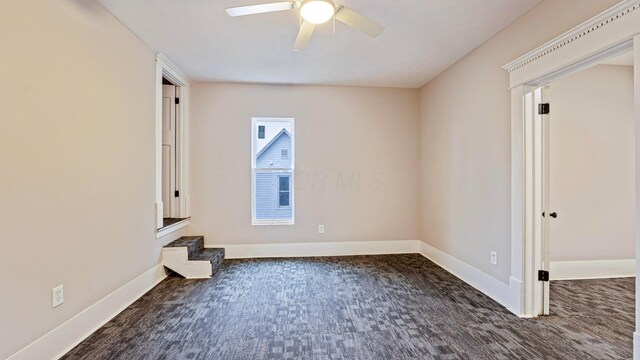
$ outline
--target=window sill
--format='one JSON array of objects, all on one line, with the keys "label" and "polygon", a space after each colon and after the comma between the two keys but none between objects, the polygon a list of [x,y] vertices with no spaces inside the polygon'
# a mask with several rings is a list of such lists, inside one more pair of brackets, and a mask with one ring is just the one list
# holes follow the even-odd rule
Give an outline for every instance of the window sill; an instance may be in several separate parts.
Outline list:
[{"label": "window sill", "polygon": [[295,225],[295,222],[293,221],[288,220],[284,221],[272,220],[254,220],[251,224],[255,226],[272,225]]}]

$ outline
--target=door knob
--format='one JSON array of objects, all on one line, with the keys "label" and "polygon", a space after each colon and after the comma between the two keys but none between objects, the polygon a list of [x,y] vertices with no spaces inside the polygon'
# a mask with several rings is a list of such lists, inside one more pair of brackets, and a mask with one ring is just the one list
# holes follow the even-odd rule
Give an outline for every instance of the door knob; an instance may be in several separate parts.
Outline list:
[{"label": "door knob", "polygon": [[557,213],[556,212],[552,212],[551,214],[550,212],[550,216],[553,218],[557,218]]}]

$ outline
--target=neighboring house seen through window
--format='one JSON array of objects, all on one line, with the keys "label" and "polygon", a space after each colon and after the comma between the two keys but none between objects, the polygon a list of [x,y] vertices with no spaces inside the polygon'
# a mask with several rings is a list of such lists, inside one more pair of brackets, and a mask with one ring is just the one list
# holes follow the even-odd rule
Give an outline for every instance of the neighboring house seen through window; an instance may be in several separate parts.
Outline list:
[{"label": "neighboring house seen through window", "polygon": [[285,225],[294,223],[294,120],[287,118],[253,118],[252,131],[252,224],[257,225]]}]

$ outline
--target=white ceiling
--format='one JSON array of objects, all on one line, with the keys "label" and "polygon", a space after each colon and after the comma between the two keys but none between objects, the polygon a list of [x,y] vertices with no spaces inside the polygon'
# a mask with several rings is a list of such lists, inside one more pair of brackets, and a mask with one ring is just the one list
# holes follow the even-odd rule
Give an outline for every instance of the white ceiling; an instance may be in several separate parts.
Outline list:
[{"label": "white ceiling", "polygon": [[336,34],[332,35],[332,26],[329,22],[318,27],[307,49],[293,53],[292,47],[297,34],[299,19],[297,10],[233,18],[227,16],[224,10],[228,7],[269,2],[269,0],[97,0],[155,50],[162,53],[195,81],[307,84],[353,85],[416,88],[421,86],[495,34],[541,0],[343,0],[339,2],[386,26],[386,30],[378,38],[371,38],[339,22],[336,26]]}]

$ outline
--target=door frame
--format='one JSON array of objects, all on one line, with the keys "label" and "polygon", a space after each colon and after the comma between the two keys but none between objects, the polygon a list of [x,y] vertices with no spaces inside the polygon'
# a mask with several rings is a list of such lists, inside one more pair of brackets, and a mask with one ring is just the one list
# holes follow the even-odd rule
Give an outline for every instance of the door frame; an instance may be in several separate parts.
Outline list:
[{"label": "door frame", "polygon": [[[635,56],[635,102],[636,132],[640,131],[640,0],[624,0],[572,29],[503,66],[509,73],[511,97],[511,273],[509,281],[508,309],[521,317],[535,317],[540,307],[540,292],[537,277],[537,270],[541,269],[541,250],[542,229],[538,217],[542,199],[540,188],[536,191],[536,175],[541,182],[540,169],[535,166],[535,129],[532,125],[534,115],[533,102],[527,100],[534,90],[559,78],[587,68],[604,59],[633,49]],[[640,190],[636,195],[637,212],[636,217],[636,257],[640,256]],[[636,135],[636,187],[640,189],[640,134]],[[635,332],[634,343],[640,359],[640,333]],[[636,329],[640,331],[640,316],[636,316]],[[640,297],[636,297],[636,313],[640,308]]]},{"label": "door frame", "polygon": [[[634,51],[634,98],[636,133],[636,189],[640,189],[640,0],[624,0],[545,44],[523,55],[503,67],[509,72],[511,99],[511,273],[509,285],[509,310],[522,317],[534,317],[538,315],[542,298],[536,272],[541,266],[542,227],[538,225],[542,201],[541,182],[541,164],[537,164],[535,155],[536,129],[532,126],[534,115],[534,103],[530,100],[534,90],[559,78],[590,67],[604,59],[630,50]],[[636,328],[634,334],[634,359],[640,359],[640,296],[636,296]],[[636,191],[636,258],[640,258],[640,191]],[[640,261],[636,266],[636,288],[640,288]]]},{"label": "door frame", "polygon": [[[558,79],[596,65],[606,58],[617,56],[629,51],[634,51],[637,58],[640,46],[634,46],[634,39],[630,38],[620,43],[612,45],[593,54],[522,85],[514,87],[512,91],[522,95],[511,105],[523,109],[517,119],[522,123],[522,146],[520,150],[522,161],[519,171],[522,179],[522,209],[511,209],[522,214],[523,232],[520,238],[512,237],[512,247],[517,240],[522,248],[522,255],[512,257],[512,278],[514,271],[513,266],[522,268],[522,298],[518,300],[522,305],[518,314],[527,317],[534,317],[548,313],[548,301],[544,301],[548,294],[548,285],[537,280],[538,270],[549,270],[547,240],[544,235],[546,230],[541,212],[546,211],[544,179],[547,172],[545,168],[547,164],[543,162],[546,140],[544,135],[543,116],[537,114],[537,107],[539,103],[547,101],[545,86]],[[639,232],[636,236],[637,243],[640,242]],[[640,124],[636,110],[636,123]],[[635,37],[640,39],[640,35]]]},{"label": "door frame", "polygon": [[189,116],[190,92],[191,80],[161,53],[156,53],[156,97],[155,144],[156,161],[155,166],[155,208],[156,230],[163,227],[162,175],[162,115],[163,77],[175,84],[180,101],[176,108],[176,188],[180,191],[176,199],[177,206],[176,217],[183,218],[190,218],[190,192],[189,183],[190,171],[189,156],[190,142],[189,125],[190,121]]},{"label": "door frame", "polygon": [[[541,254],[542,228],[537,226],[542,195],[538,186],[541,181],[541,165],[536,165],[535,150],[536,137],[533,122],[533,102],[526,102],[534,90],[559,78],[590,67],[604,59],[630,50],[634,51],[634,98],[636,133],[636,189],[640,189],[640,0],[625,0],[543,45],[525,54],[504,66],[509,73],[511,96],[511,271],[509,287],[509,310],[522,317],[534,317],[538,315],[542,298],[536,272],[541,266]],[[634,334],[634,359],[640,359],[640,296],[636,296],[636,330]],[[636,258],[640,258],[640,191],[636,191]],[[636,288],[640,288],[640,261],[636,266]]]}]

